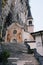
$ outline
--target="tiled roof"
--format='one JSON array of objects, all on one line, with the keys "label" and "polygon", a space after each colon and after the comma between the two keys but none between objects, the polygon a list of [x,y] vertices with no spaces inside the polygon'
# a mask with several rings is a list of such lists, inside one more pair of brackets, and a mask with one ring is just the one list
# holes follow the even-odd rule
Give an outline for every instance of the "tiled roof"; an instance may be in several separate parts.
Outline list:
[{"label": "tiled roof", "polygon": [[32,32],[31,35],[38,35],[43,34],[43,30],[39,30],[41,31]]}]

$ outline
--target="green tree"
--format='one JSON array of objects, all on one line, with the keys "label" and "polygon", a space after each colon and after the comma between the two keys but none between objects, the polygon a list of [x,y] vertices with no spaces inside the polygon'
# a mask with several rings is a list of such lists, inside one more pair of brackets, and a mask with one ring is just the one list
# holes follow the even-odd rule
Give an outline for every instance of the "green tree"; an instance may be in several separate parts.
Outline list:
[{"label": "green tree", "polygon": [[7,0],[2,0],[2,6],[3,8],[6,4]]}]

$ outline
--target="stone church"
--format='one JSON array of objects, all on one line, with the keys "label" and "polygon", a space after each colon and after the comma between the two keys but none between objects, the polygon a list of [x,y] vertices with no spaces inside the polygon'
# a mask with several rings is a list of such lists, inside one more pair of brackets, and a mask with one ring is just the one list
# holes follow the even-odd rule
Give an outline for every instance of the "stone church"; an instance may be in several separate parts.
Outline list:
[{"label": "stone church", "polygon": [[[6,43],[7,42],[15,42],[13,41],[20,43],[26,41],[24,40],[29,41],[33,41],[34,40],[31,34],[29,33],[32,33],[34,30],[33,19],[31,13],[30,5],[29,4],[29,0],[8,0],[8,4],[10,4],[10,9],[7,16],[6,16],[4,24],[4,30],[3,37]],[[6,29],[6,34],[5,32]],[[8,10],[8,9],[7,8],[7,10]]]}]

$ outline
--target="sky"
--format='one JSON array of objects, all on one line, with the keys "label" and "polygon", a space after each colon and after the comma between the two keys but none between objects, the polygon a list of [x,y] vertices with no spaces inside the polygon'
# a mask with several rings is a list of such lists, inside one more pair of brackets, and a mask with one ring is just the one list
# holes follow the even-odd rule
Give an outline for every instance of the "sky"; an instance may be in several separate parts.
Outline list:
[{"label": "sky", "polygon": [[31,11],[33,18],[34,30],[35,31],[43,30],[43,0],[30,0]]}]

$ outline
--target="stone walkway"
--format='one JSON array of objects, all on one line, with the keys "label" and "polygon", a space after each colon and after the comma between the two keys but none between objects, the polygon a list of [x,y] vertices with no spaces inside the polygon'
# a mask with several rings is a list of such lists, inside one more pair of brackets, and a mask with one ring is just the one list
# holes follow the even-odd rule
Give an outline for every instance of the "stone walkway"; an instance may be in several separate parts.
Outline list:
[{"label": "stone walkway", "polygon": [[6,65],[39,65],[39,62],[35,59],[34,54],[29,54],[27,53],[27,49],[25,45],[24,44],[12,43],[8,43],[10,44],[6,44],[5,43],[4,48],[9,50],[10,54],[10,58],[8,58],[9,63]]},{"label": "stone walkway", "polygon": [[23,54],[16,55],[16,56],[11,58],[10,56],[9,60],[8,58],[9,62],[11,62],[12,65],[39,65],[39,63],[35,58],[33,54],[29,54],[21,53]]}]

